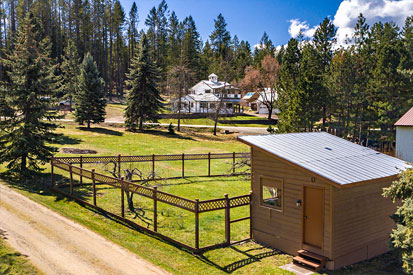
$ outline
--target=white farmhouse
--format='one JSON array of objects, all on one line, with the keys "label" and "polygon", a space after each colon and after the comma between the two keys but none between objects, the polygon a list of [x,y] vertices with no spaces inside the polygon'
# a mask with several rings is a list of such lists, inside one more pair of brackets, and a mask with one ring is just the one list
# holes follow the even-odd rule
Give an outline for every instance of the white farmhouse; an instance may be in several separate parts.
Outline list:
[{"label": "white farmhouse", "polygon": [[413,107],[395,123],[396,129],[396,157],[400,159],[404,160],[408,162],[413,162]]},{"label": "white farmhouse", "polygon": [[[191,88],[189,90],[189,94],[182,97],[181,100],[181,113],[214,113],[221,102],[221,94],[222,96],[222,105],[220,113],[229,113],[227,114],[242,112],[241,104],[241,93],[239,89],[228,83],[219,81],[216,74],[209,75],[209,80],[203,80],[199,82]],[[179,99],[176,99],[172,102],[174,111],[177,111],[179,107]]]}]

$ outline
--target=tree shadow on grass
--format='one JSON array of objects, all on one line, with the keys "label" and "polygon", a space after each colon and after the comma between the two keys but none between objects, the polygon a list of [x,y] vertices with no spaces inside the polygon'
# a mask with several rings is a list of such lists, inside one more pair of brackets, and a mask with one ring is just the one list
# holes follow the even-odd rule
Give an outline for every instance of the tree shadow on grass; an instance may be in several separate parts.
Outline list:
[{"label": "tree shadow on grass", "polygon": [[[150,129],[146,129],[146,130],[140,132],[142,133],[148,134],[156,136],[160,136],[168,138],[180,139],[187,140],[195,141],[194,139],[188,136],[184,136],[179,134],[180,133],[175,133],[173,134],[168,132],[157,130]],[[139,132],[135,132],[138,133],[140,133]]]},{"label": "tree shadow on grass", "polygon": [[[66,200],[71,200],[71,199],[63,195],[53,191],[50,184],[51,173],[35,173],[33,172],[29,178],[23,179],[18,179],[13,175],[9,173],[0,173],[0,179],[13,188],[25,191],[43,196],[55,196],[55,201]],[[69,183],[69,179],[63,176],[58,174],[54,174],[54,180],[56,187],[60,184],[65,184]],[[74,192],[79,192],[77,195],[80,199],[87,200],[87,193],[83,192],[80,192],[75,188],[74,187]],[[72,183],[77,184],[79,183],[76,179]]]},{"label": "tree shadow on grass", "polygon": [[97,127],[89,128],[89,129],[86,127],[78,127],[79,130],[89,132],[103,134],[108,135],[119,136],[123,136],[123,134],[122,132],[109,129],[105,128]]},{"label": "tree shadow on grass", "polygon": [[[199,255],[199,259],[208,264],[213,266],[222,271],[229,274],[241,268],[254,263],[259,262],[263,259],[269,257],[277,255],[281,255],[286,254],[280,251],[263,246],[258,247],[250,249],[244,250],[241,249],[236,246],[230,246],[229,249],[231,249],[235,252],[247,257],[247,258],[229,263],[231,264],[223,265],[219,264],[209,259],[204,253]],[[250,252],[256,251],[260,250],[268,250],[262,253],[254,254]],[[227,247],[223,249],[228,249]]]},{"label": "tree shadow on grass", "polygon": [[55,140],[54,144],[68,145],[72,145],[79,144],[81,143],[81,139],[70,137],[65,135],[61,135]]}]

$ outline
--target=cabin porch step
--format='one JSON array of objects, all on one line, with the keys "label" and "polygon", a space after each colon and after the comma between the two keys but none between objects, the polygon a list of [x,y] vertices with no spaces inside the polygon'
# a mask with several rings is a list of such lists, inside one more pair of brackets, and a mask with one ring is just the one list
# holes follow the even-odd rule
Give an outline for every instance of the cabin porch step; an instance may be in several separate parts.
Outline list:
[{"label": "cabin porch step", "polygon": [[327,257],[322,256],[306,250],[299,250],[298,253],[298,255],[304,258],[309,259],[313,261],[321,263],[324,266],[328,260]]},{"label": "cabin porch step", "polygon": [[299,250],[298,252],[298,256],[293,257],[293,262],[294,264],[303,266],[317,272],[321,270],[325,265],[327,261],[327,258],[323,256],[304,250]]}]

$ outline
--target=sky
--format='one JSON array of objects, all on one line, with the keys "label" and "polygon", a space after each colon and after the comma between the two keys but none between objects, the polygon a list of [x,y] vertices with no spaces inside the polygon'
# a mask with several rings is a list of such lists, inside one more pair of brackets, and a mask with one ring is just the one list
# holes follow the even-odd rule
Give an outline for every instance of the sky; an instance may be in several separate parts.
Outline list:
[{"label": "sky", "polygon": [[[205,43],[214,28],[214,20],[221,12],[227,23],[227,28],[232,36],[237,35],[240,40],[247,40],[252,46],[258,44],[265,30],[275,46],[286,44],[291,37],[296,37],[301,30],[306,37],[311,38],[317,26],[325,17],[329,17],[334,23],[338,29],[337,34],[337,41],[343,45],[347,35],[351,35],[358,15],[362,12],[367,19],[367,23],[371,25],[379,20],[383,22],[392,21],[402,27],[406,17],[413,14],[413,0],[346,0],[342,1],[332,0],[314,0],[310,1],[286,0],[281,1],[277,0],[166,0],[170,11],[175,11],[179,19],[182,20],[191,14],[194,19],[199,32]],[[144,23],[150,9],[159,4],[161,0],[135,0],[137,5],[140,19],[139,28],[145,28]],[[134,0],[120,0],[127,15]]]}]

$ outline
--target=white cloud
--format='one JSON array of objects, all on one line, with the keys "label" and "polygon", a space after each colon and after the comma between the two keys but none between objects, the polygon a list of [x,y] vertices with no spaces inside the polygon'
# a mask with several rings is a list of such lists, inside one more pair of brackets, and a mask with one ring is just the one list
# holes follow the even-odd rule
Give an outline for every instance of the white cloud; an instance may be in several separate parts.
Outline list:
[{"label": "white cloud", "polygon": [[309,24],[305,21],[300,21],[300,19],[292,19],[288,22],[290,22],[290,26],[288,30],[289,34],[294,38],[298,36],[300,33],[300,32],[306,37],[313,37],[314,34],[317,28],[317,26],[310,28]]},{"label": "white cloud", "polygon": [[265,48],[266,46],[263,44],[257,43],[259,44],[255,44],[254,47],[254,49],[256,49],[260,50]]},{"label": "white cloud", "polygon": [[[337,29],[337,34],[336,36],[338,45],[345,46],[347,39],[352,37],[357,19],[361,12],[366,19],[366,23],[370,25],[370,26],[379,21],[386,22],[395,22],[399,27],[403,27],[405,20],[407,16],[413,15],[413,0],[344,0],[341,3],[334,16],[333,22]],[[302,21],[299,19],[291,19],[288,31],[291,37],[297,37],[301,31],[305,37],[312,38],[318,26],[311,27],[306,21]]]},{"label": "white cloud", "polygon": [[366,16],[366,21],[370,26],[379,21],[386,22],[392,21],[400,27],[402,27],[407,16],[413,15],[413,0],[402,0],[398,1],[386,0],[345,0],[340,5],[334,17],[333,23],[337,28],[337,41],[339,45],[344,45],[346,39],[352,36],[357,19],[361,12],[365,18]]}]

